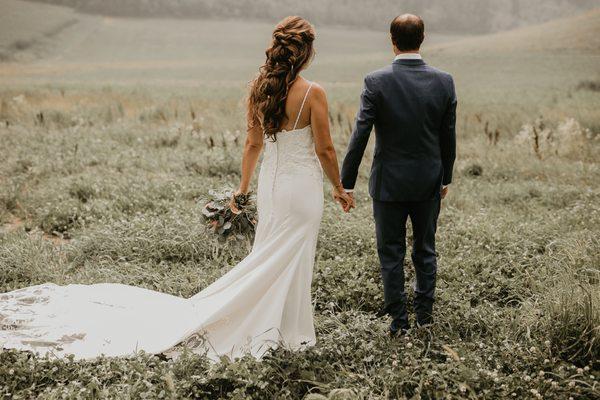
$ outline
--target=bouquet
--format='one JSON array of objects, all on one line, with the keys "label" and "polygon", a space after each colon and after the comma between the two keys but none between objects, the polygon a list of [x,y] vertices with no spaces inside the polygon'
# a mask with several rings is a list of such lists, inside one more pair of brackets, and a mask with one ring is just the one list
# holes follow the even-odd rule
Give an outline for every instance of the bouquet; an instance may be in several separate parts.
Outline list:
[{"label": "bouquet", "polygon": [[[210,190],[209,195],[210,197],[203,208],[202,213],[209,227],[217,234],[225,237],[233,233],[239,235],[249,233],[254,233],[255,227],[257,223],[256,196],[251,192],[247,194],[241,194],[234,197],[234,191],[230,189],[225,189],[220,191]],[[234,206],[232,209],[232,202]]]}]

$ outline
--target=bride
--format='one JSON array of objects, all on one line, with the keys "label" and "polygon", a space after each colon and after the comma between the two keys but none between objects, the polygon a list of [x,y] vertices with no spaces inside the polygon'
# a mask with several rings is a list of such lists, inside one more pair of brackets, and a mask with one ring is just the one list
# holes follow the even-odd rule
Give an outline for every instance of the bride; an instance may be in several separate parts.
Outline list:
[{"label": "bride", "polygon": [[273,33],[271,46],[266,50],[266,61],[251,84],[247,110],[248,130],[242,165],[241,183],[236,195],[247,193],[260,153],[265,150],[258,181],[257,200],[259,220],[251,253],[225,275],[191,298],[186,299],[137,287],[118,284],[71,285],[59,286],[49,283],[0,294],[0,346],[59,356],[71,354],[78,359],[101,356],[126,356],[141,350],[150,353],[164,353],[182,345],[216,360],[223,356],[235,358],[248,353],[259,358],[269,349],[282,345],[296,350],[316,343],[310,294],[316,244],[323,208],[323,170],[333,186],[333,196],[347,213],[354,201],[344,192],[340,180],[335,150],[329,133],[328,108],[324,90],[318,85],[303,78],[300,74],[313,58],[314,29],[305,19],[289,16],[278,24]]}]

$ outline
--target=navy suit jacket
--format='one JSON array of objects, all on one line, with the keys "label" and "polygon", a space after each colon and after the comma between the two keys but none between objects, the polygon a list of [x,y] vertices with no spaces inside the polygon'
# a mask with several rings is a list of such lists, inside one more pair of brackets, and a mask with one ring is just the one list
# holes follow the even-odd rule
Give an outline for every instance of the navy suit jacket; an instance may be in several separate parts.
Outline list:
[{"label": "navy suit jacket", "polygon": [[432,199],[439,194],[441,186],[451,183],[455,157],[456,139],[455,127],[457,102],[453,79],[449,74],[436,69],[417,59],[398,59],[388,66],[366,75],[355,126],[342,167],[342,183],[345,189],[354,189],[359,167],[371,132],[374,125],[376,137],[374,156],[369,183],[369,192],[372,198],[381,201],[424,201]]}]

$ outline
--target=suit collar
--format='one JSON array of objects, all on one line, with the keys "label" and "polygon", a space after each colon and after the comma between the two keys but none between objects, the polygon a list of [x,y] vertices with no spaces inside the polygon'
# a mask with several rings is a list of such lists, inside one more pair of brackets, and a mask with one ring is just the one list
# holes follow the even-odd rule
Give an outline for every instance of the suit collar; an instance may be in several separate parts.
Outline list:
[{"label": "suit collar", "polygon": [[425,65],[425,64],[424,60],[420,59],[397,59],[393,61],[393,64],[405,65],[410,66],[418,66]]}]

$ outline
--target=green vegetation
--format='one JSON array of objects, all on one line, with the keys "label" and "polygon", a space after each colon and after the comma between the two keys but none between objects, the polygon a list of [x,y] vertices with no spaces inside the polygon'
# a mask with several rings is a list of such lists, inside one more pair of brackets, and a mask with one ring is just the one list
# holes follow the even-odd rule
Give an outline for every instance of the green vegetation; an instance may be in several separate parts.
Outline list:
[{"label": "green vegetation", "polygon": [[[413,331],[404,339],[389,339],[386,318],[376,319],[382,300],[370,202],[366,194],[368,163],[362,168],[357,194],[358,208],[345,216],[327,199],[312,284],[318,345],[304,352],[274,351],[261,363],[249,358],[212,366],[201,356],[186,354],[176,360],[142,354],[128,359],[101,358],[93,361],[52,360],[14,351],[0,351],[0,396],[7,398],[307,398],[311,399],[400,398],[588,399],[600,397],[600,188],[600,95],[597,90],[599,51],[577,47],[566,53],[538,49],[502,47],[502,38],[494,36],[453,45],[440,42],[425,49],[427,60],[455,75],[461,103],[459,114],[459,151],[454,182],[440,217],[438,247],[440,259],[435,326]],[[238,22],[110,20],[90,16],[86,23],[72,26],[51,40],[56,56],[29,63],[0,63],[0,293],[42,282],[69,283],[119,282],[189,297],[211,283],[247,254],[252,239],[231,237],[225,244],[204,226],[201,200],[210,190],[237,185],[244,128],[243,86],[257,68],[268,33],[268,24]],[[328,29],[320,31],[317,61],[306,74],[328,88],[333,136],[340,155],[347,142],[363,73],[390,61],[384,34]],[[537,43],[529,30],[519,31],[520,42]],[[409,281],[415,275],[407,258]],[[172,47],[142,45],[154,42]]]},{"label": "green vegetation", "polygon": [[[11,351],[0,352],[0,391],[4,396],[53,398],[62,394],[108,397],[123,393],[135,398],[147,396],[299,397],[311,392],[327,394],[337,388],[351,389],[365,397],[437,396],[442,393],[500,398],[516,393],[517,398],[532,397],[531,389],[548,398],[597,396],[599,314],[598,277],[599,175],[598,142],[587,138],[582,129],[571,125],[575,149],[567,154],[542,153],[539,160],[525,133],[514,139],[501,137],[495,146],[480,127],[462,133],[456,181],[442,213],[439,234],[440,272],[436,326],[430,331],[414,331],[406,340],[388,340],[385,320],[375,319],[382,295],[375,252],[369,199],[365,195],[366,167],[361,178],[358,210],[343,217],[332,202],[327,202],[313,287],[319,343],[314,349],[296,354],[279,349],[260,364],[250,359],[210,368],[202,358],[190,355],[173,362],[142,355],[132,360],[101,359],[89,362],[46,360]],[[235,184],[241,148],[235,133],[239,123],[231,123],[230,134],[213,124],[195,125],[188,114],[174,119],[174,111],[164,108],[165,120],[139,122],[141,115],[112,122],[96,110],[66,112],[43,123],[30,119],[13,120],[0,129],[3,146],[1,215],[4,227],[0,237],[0,291],[45,282],[123,282],[188,297],[205,287],[246,254],[251,239],[223,244],[204,225],[197,200],[206,196],[208,189]],[[341,149],[347,140],[341,129],[351,121],[334,122],[336,142]],[[214,103],[205,113],[216,113],[228,103]],[[54,91],[32,92],[40,100]],[[65,102],[79,94],[65,90]],[[552,128],[556,136],[566,128]],[[582,159],[586,147],[594,150]]]}]

